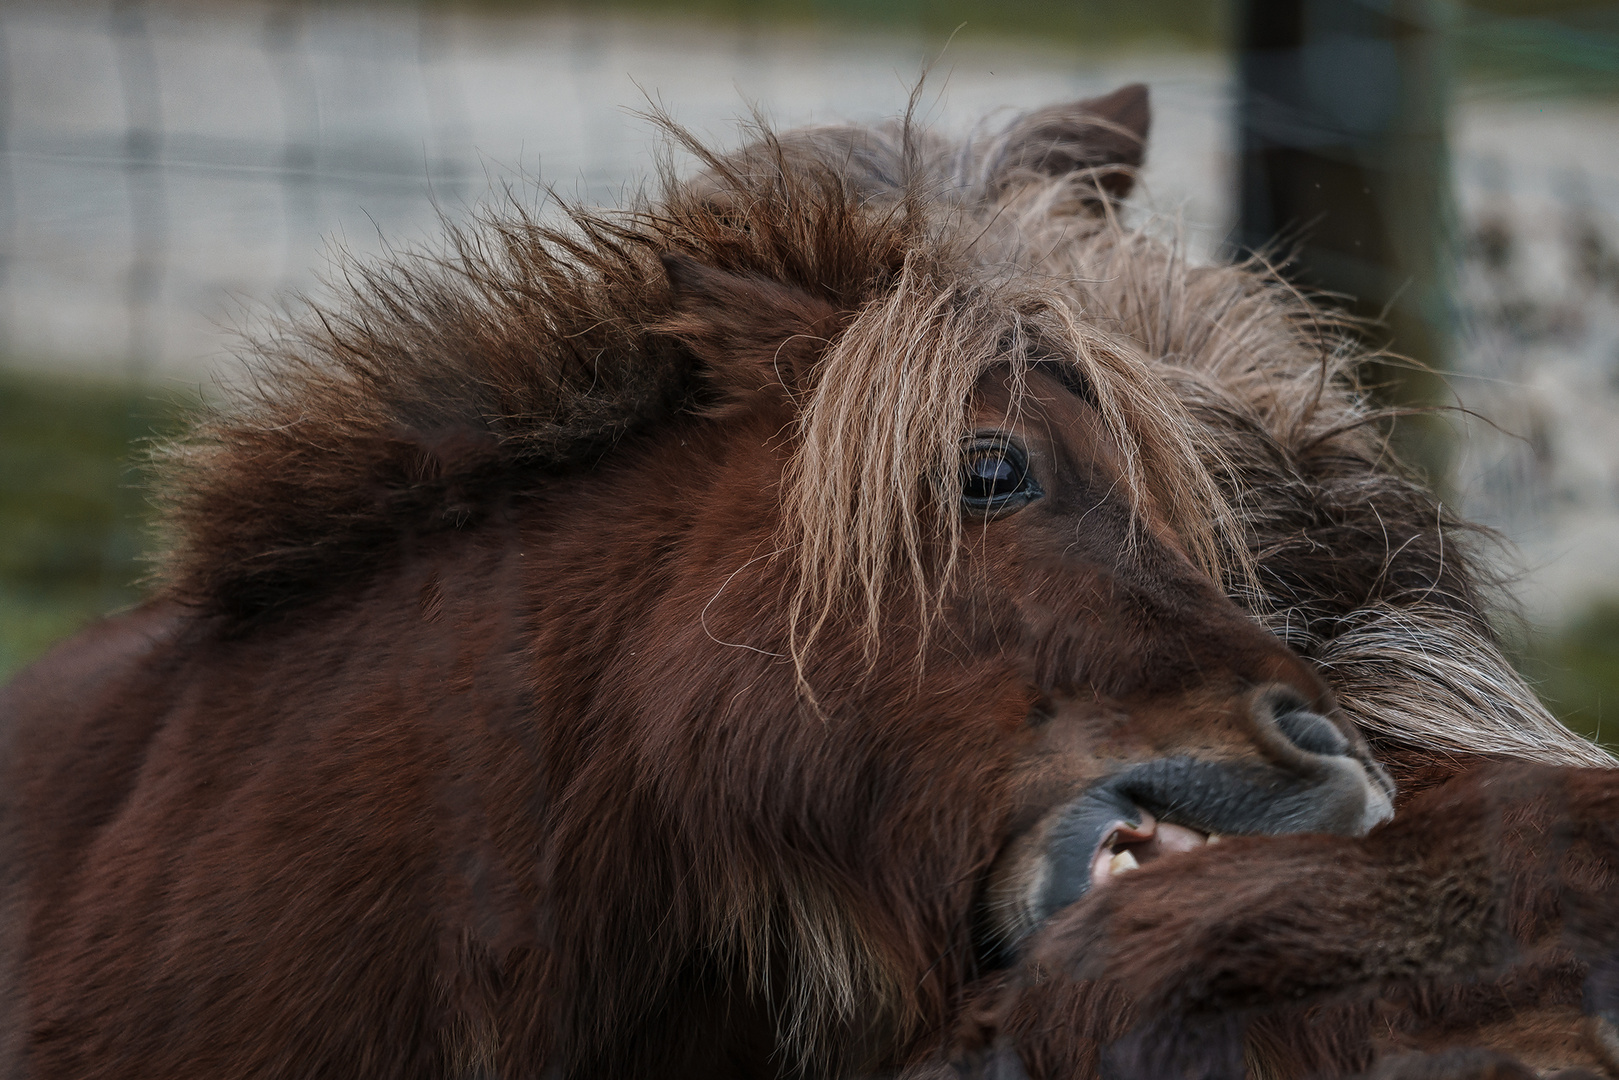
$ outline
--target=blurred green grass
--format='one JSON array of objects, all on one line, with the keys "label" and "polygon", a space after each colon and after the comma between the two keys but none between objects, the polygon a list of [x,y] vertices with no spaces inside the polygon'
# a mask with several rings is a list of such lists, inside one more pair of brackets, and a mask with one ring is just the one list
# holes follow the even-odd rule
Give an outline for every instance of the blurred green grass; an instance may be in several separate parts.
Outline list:
[{"label": "blurred green grass", "polygon": [[1567,726],[1619,753],[1619,596],[1598,599],[1564,626],[1537,636],[1519,653],[1518,664],[1545,702]]},{"label": "blurred green grass", "polygon": [[91,620],[137,602],[150,512],[134,463],[146,438],[175,427],[185,407],[148,386],[38,374],[0,367],[0,680]]},{"label": "blurred green grass", "polygon": [[[1220,50],[1231,46],[1241,4],[1226,0],[920,0],[428,0],[438,7],[478,12],[514,14],[548,10],[596,14],[605,12],[749,26],[778,25],[882,30],[916,34],[939,46],[949,39],[1012,39],[1092,54],[1134,49]],[[1437,3],[1404,5],[1411,16],[1436,20],[1451,27],[1453,68],[1465,77],[1525,84],[1542,94],[1619,94],[1619,5],[1612,0],[1446,0]]]},{"label": "blurred green grass", "polygon": [[[0,369],[0,681],[89,621],[137,602],[151,512],[135,462],[152,436],[176,430],[188,407],[183,399],[143,386],[64,378]],[[1573,728],[1619,752],[1619,597],[1598,604],[1565,627],[1539,636],[1521,650],[1520,664],[1554,712]]]},{"label": "blurred green grass", "polygon": [[1129,4],[1105,0],[433,0],[439,7],[493,13],[522,13],[551,10],[596,15],[606,12],[747,26],[777,25],[877,30],[916,34],[937,45],[951,38],[1014,38],[1022,44],[1039,43],[1083,51],[1129,47],[1210,49],[1223,47],[1229,35],[1232,5],[1226,0],[1133,0]]},{"label": "blurred green grass", "polygon": [[1613,96],[1619,93],[1619,5],[1609,0],[1474,0],[1458,7],[1454,40],[1457,68],[1465,77],[1499,87],[1504,84],[1517,96]]}]

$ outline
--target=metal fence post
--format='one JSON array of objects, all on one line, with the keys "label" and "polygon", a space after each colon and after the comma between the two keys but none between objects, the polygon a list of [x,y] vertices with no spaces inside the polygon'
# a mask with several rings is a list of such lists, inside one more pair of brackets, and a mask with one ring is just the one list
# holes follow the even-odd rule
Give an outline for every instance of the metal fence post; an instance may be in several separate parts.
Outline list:
[{"label": "metal fence post", "polygon": [[[1348,309],[1387,328],[1370,336],[1417,364],[1377,363],[1361,376],[1386,405],[1420,407],[1445,403],[1441,371],[1446,365],[1450,326],[1448,249],[1449,191],[1445,131],[1448,73],[1446,39],[1451,14],[1446,0],[1243,0],[1238,19],[1241,88],[1238,121],[1241,167],[1239,243],[1249,251],[1269,251],[1287,260],[1286,273],[1306,287],[1344,295]],[[1448,426],[1435,415],[1404,418],[1396,426],[1396,442],[1403,457],[1442,484],[1448,464]]]}]

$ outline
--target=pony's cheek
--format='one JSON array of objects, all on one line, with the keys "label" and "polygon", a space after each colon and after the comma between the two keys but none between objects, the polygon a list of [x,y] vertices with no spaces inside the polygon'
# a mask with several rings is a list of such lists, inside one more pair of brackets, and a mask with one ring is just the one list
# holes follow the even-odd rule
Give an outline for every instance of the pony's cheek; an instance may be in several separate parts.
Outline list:
[{"label": "pony's cheek", "polygon": [[1053,886],[1051,867],[1048,857],[1050,819],[1046,818],[1036,827],[1015,838],[1003,851],[991,869],[985,889],[983,913],[981,917],[982,935],[991,952],[1005,956],[1013,956],[1023,941],[1038,928],[1045,918],[1043,898]]}]

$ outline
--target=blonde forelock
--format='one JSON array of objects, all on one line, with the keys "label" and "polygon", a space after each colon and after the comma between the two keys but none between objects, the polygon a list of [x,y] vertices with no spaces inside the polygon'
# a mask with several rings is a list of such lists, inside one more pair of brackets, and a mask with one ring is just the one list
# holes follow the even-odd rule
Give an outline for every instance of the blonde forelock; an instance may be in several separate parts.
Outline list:
[{"label": "blonde forelock", "polygon": [[1064,294],[1006,284],[936,252],[916,252],[906,263],[890,291],[866,304],[824,356],[798,416],[794,451],[784,480],[783,550],[790,552],[796,569],[789,613],[792,656],[803,678],[805,657],[827,623],[846,619],[859,627],[869,662],[893,618],[914,619],[923,643],[958,570],[963,547],[960,454],[969,431],[973,391],[991,368],[1003,367],[1013,392],[1013,413],[1024,407],[1023,378],[1033,363],[1069,365],[1089,388],[1106,430],[1122,455],[1121,493],[1132,507],[1167,525],[1194,560],[1218,578],[1231,570],[1234,518],[1190,433],[1192,428],[1176,395],[1138,351],[1091,325]]}]

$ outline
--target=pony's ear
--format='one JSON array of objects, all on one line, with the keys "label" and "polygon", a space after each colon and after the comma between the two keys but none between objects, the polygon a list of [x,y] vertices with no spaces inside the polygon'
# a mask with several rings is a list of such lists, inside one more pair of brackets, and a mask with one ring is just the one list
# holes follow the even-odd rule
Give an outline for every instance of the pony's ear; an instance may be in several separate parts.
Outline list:
[{"label": "pony's ear", "polygon": [[985,163],[986,193],[992,200],[1004,196],[1010,189],[1032,180],[1072,177],[1082,185],[1093,186],[1096,198],[1123,198],[1129,195],[1144,157],[1151,117],[1148,87],[1136,82],[1102,97],[1045,107],[1019,116],[991,143]]},{"label": "pony's ear", "polygon": [[685,344],[705,367],[708,378],[726,397],[737,398],[772,389],[798,390],[805,386],[813,366],[843,322],[839,310],[803,290],[755,275],[733,273],[710,266],[686,255],[672,252],[660,255],[671,293],[670,313],[657,328]]}]

